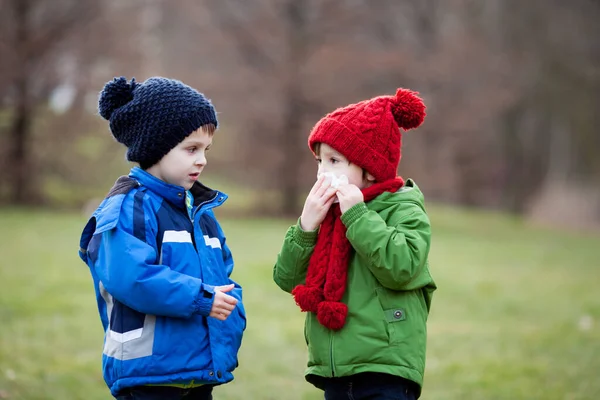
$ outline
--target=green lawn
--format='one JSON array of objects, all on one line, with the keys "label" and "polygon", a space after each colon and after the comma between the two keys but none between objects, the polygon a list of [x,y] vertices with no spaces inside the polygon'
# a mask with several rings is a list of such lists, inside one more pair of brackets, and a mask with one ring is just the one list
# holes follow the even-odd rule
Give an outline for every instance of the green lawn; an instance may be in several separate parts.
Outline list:
[{"label": "green lawn", "polygon": [[[438,285],[430,318],[428,359],[423,399],[463,400],[468,399],[600,399],[600,235],[569,233],[528,227],[513,219],[484,213],[464,212],[449,208],[435,208],[432,214],[434,233],[430,267]],[[85,218],[77,214],[7,210],[0,213],[0,399],[106,399],[110,397],[101,377],[100,363],[102,330],[97,314],[92,285],[87,268],[77,257],[78,239]],[[302,380],[306,357],[302,331],[303,317],[289,296],[278,289],[271,280],[271,269],[289,221],[257,220],[224,220],[223,224],[237,262],[234,278],[245,286],[245,299],[249,320],[235,382],[215,390],[215,399],[319,399],[323,396]]]}]

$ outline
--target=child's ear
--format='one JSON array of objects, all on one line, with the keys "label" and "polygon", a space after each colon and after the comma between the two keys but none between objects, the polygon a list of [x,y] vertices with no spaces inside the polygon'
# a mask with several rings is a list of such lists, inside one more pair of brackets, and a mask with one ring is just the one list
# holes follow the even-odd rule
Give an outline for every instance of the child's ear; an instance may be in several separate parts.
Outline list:
[{"label": "child's ear", "polygon": [[375,177],[371,174],[367,172],[366,173],[366,178],[368,182],[375,182]]}]

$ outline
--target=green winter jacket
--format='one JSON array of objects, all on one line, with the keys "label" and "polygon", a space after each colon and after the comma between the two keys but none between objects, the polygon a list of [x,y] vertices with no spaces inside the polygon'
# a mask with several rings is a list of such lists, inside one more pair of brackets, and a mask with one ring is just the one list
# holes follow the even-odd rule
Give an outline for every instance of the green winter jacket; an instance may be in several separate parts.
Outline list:
[{"label": "green winter jacket", "polygon": [[[430,223],[423,204],[423,195],[411,179],[398,192],[382,194],[367,204],[360,202],[340,217],[347,228],[347,237],[354,250],[349,263],[346,293],[342,300],[348,307],[348,316],[344,327],[336,332],[323,327],[312,312],[307,313],[304,332],[309,354],[308,367],[306,371],[307,380],[311,381],[312,374],[322,377],[342,377],[364,372],[375,372],[391,374],[411,380],[422,386],[425,365],[426,343],[426,323],[433,293],[436,287],[428,269],[428,255],[430,247]],[[308,263],[316,242],[317,232],[305,232],[297,224],[288,230],[273,273],[276,284],[288,293],[297,285],[305,282]]]}]

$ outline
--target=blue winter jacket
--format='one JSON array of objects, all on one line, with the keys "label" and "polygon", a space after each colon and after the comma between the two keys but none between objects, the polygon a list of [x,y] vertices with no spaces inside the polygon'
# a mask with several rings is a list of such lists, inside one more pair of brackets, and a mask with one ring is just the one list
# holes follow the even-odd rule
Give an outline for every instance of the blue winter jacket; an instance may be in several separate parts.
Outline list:
[{"label": "blue winter jacket", "polygon": [[190,190],[195,200],[191,217],[186,208],[184,188],[168,184],[137,167],[132,169],[130,175],[119,179],[85,226],[80,241],[80,256],[89,267],[93,278],[100,317],[104,328],[103,369],[104,378],[113,395],[128,387],[150,384],[191,383],[223,384],[233,379],[232,371],[238,366],[237,356],[246,322],[242,298],[242,288],[237,284],[229,294],[238,299],[237,307],[224,322],[208,316],[214,299],[214,286],[230,284],[233,261],[222,230],[211,210],[226,201],[226,195],[197,183]]}]

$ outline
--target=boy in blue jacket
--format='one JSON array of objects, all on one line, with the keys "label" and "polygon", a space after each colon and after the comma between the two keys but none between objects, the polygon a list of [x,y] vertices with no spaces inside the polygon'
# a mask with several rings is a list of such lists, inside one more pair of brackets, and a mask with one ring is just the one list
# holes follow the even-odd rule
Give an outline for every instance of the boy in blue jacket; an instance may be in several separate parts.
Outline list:
[{"label": "boy in blue jacket", "polygon": [[120,177],[83,229],[80,244],[80,256],[89,267],[94,283],[99,313],[105,332],[102,361],[104,378],[113,396],[119,399],[212,399],[212,387],[231,381],[238,363],[237,356],[246,324],[241,287],[230,279],[233,268],[233,260],[222,230],[211,210],[226,201],[226,194],[208,188],[197,181],[206,164],[206,153],[211,147],[213,134],[218,124],[214,107],[201,93],[179,81],[157,77],[141,83],[121,77],[107,83],[99,97],[99,114],[109,122],[112,135],[127,147],[127,159],[139,164],[126,176]]}]

